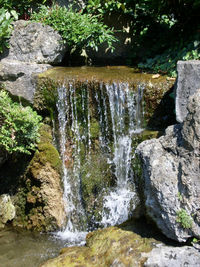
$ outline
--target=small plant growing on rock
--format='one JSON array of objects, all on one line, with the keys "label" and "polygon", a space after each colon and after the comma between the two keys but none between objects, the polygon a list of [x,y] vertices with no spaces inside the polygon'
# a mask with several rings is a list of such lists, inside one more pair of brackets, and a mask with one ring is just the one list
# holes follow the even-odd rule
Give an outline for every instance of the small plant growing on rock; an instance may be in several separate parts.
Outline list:
[{"label": "small plant growing on rock", "polygon": [[4,148],[8,153],[19,152],[27,154],[31,154],[31,150],[35,150],[37,143],[39,140],[39,130],[40,126],[41,118],[35,111],[33,111],[31,107],[24,107],[21,105],[12,101],[7,92],[2,90],[0,93],[0,146]]},{"label": "small plant growing on rock", "polygon": [[193,221],[191,217],[187,212],[187,211],[183,209],[179,209],[181,210],[177,211],[177,217],[176,221],[181,224],[181,226],[185,229],[190,229],[192,227],[192,223]]}]

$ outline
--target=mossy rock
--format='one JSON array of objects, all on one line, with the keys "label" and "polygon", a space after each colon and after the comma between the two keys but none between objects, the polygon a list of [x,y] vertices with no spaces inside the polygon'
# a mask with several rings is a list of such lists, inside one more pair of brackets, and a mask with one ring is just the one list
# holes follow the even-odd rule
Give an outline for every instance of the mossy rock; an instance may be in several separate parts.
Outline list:
[{"label": "mossy rock", "polygon": [[15,197],[15,201],[17,208],[17,215],[13,225],[22,226],[28,229],[32,229],[40,231],[52,231],[57,229],[62,226],[62,221],[64,224],[65,217],[62,188],[61,173],[62,165],[60,157],[58,152],[52,144],[52,138],[50,126],[44,124],[40,130],[40,143],[38,144],[38,148],[29,164],[23,177],[21,180],[21,185]]},{"label": "mossy rock", "polygon": [[97,224],[101,219],[101,213],[103,205],[103,198],[106,193],[106,189],[112,186],[115,182],[114,177],[112,173],[111,166],[107,162],[106,158],[97,151],[89,155],[89,156],[82,168],[81,175],[81,180],[82,196],[84,204],[88,216],[89,226],[94,227],[93,223]]},{"label": "mossy rock", "polygon": [[52,259],[40,266],[43,267],[100,267],[119,266],[128,267],[132,266],[137,267],[142,266],[145,261],[145,258],[143,258],[142,253],[151,251],[152,249],[158,241],[152,238],[148,238],[142,237],[131,230],[131,226],[126,227],[111,227],[104,229],[95,231],[88,234],[86,240],[86,246],[82,247],[75,247],[65,248],[61,250],[61,255],[54,259]]}]

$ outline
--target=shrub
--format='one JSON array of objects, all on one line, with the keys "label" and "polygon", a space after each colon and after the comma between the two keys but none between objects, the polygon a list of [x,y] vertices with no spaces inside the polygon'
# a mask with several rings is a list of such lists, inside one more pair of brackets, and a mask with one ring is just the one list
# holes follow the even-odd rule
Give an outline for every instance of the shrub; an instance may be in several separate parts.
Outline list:
[{"label": "shrub", "polygon": [[140,63],[137,67],[153,71],[157,73],[158,72],[170,75],[171,76],[176,77],[176,65],[178,60],[199,60],[200,58],[200,42],[198,41],[199,37],[200,36],[196,36],[193,41],[183,43],[183,42],[178,43],[178,42],[173,46],[167,49],[161,54],[155,56],[155,57],[147,59],[145,63]]},{"label": "shrub", "polygon": [[0,11],[0,53],[2,53],[4,48],[7,47],[9,47],[9,45],[8,41],[11,34],[13,28],[11,24],[12,22],[18,18],[17,13],[13,10],[10,11],[10,12],[4,8],[1,8]]},{"label": "shrub", "polygon": [[24,107],[21,105],[12,101],[7,92],[2,90],[0,93],[0,144],[8,153],[19,152],[29,154],[31,150],[35,150],[37,142],[39,141],[39,130],[41,118],[35,111],[33,111],[31,107]]},{"label": "shrub", "polygon": [[34,7],[38,5],[39,4],[43,4],[47,2],[46,0],[19,0],[21,1],[15,0],[0,0],[0,6],[1,6],[10,11],[11,10],[15,10],[20,16],[20,17],[24,16],[25,17],[24,15],[30,13],[32,7]]},{"label": "shrub", "polygon": [[178,211],[177,212],[177,217],[176,221],[181,224],[181,226],[185,229],[190,229],[192,227],[192,223],[193,221],[190,215],[187,215],[189,214],[185,211],[187,210],[181,209]]},{"label": "shrub", "polygon": [[62,7],[55,5],[51,9],[45,6],[41,6],[38,13],[34,12],[31,17],[31,20],[49,25],[53,28],[60,33],[65,43],[70,47],[71,51],[80,50],[84,48],[89,47],[93,49],[98,50],[98,46],[103,43],[107,43],[108,49],[114,50],[113,43],[117,41],[113,34],[113,30],[108,28],[108,26],[104,25],[101,21],[99,16],[88,14],[83,14],[81,11],[79,12],[74,11],[70,8]]}]

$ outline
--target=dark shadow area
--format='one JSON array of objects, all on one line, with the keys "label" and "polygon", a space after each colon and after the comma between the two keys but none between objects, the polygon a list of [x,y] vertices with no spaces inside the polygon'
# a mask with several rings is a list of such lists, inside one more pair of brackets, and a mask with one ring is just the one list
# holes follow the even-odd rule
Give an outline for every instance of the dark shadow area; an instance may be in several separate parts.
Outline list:
[{"label": "dark shadow area", "polygon": [[[162,99],[160,103],[154,111],[154,112],[149,121],[147,125],[147,129],[154,130],[163,130],[169,126],[172,125],[177,124],[175,110],[174,90],[174,87],[173,87],[167,92],[166,92]],[[151,104],[150,102],[149,106]]]},{"label": "dark shadow area", "polygon": [[160,230],[153,221],[149,218],[145,216],[143,216],[138,219],[135,219],[129,220],[122,224],[117,226],[118,227],[123,230],[133,232],[139,235],[143,238],[154,238],[154,239],[163,243],[166,245],[171,246],[182,246],[186,244],[184,243],[179,243],[179,242],[166,237],[164,234],[162,234]]},{"label": "dark shadow area", "polygon": [[5,163],[1,166],[0,171],[0,195],[3,194],[7,194],[14,195],[17,191],[18,188],[20,184],[20,178],[24,173],[32,157],[31,155],[19,155],[18,157],[10,156],[8,158]]}]

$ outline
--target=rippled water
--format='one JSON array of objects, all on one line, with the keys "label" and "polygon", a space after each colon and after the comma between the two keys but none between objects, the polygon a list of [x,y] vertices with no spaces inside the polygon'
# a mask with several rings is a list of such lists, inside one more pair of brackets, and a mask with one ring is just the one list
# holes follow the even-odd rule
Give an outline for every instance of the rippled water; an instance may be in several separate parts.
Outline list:
[{"label": "rippled water", "polygon": [[52,235],[43,234],[26,231],[22,230],[17,230],[9,227],[0,231],[0,267],[38,267],[42,263],[46,261],[47,259],[55,257],[59,254],[60,249],[66,246],[71,245],[66,243],[66,241],[58,240]]}]

